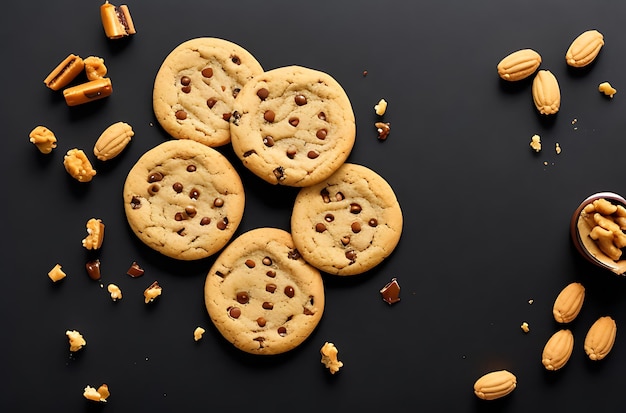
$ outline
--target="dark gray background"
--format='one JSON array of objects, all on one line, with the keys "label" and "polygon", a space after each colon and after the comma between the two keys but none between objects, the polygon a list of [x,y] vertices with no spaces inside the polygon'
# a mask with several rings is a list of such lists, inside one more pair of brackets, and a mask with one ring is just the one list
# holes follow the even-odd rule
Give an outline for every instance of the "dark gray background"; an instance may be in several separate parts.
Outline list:
[{"label": "dark gray background", "polygon": [[[257,411],[313,410],[507,412],[550,411],[620,411],[624,406],[626,280],[591,266],[575,253],[568,235],[570,214],[587,195],[606,190],[626,195],[625,132],[626,3],[614,1],[357,1],[137,1],[128,3],[138,33],[131,38],[114,41],[105,38],[99,16],[100,1],[7,2],[1,16],[3,153],[2,251],[2,371],[6,379],[0,390],[0,411],[94,411],[100,407],[82,399],[83,386],[107,383],[112,393],[106,408],[110,412]],[[163,59],[178,43],[200,36],[220,37],[240,44],[256,56],[265,69],[297,64],[328,72],[343,85],[352,102],[357,120],[357,140],[349,161],[373,168],[394,187],[405,216],[404,234],[395,252],[385,263],[363,275],[347,278],[325,276],[327,301],[324,318],[310,339],[291,353],[276,357],[252,357],[231,347],[212,326],[203,305],[203,282],[213,258],[191,263],[170,260],[144,247],[126,226],[120,192],[127,172],[142,153],[169,138],[156,123],[151,106],[152,81]],[[66,107],[61,93],[48,90],[42,80],[68,53],[104,57],[115,92],[108,99],[73,108]],[[542,69],[550,69],[559,80],[562,94],[561,112],[547,120],[538,115],[532,103],[530,81],[507,85],[497,77],[496,65],[508,52],[531,47],[543,55]],[[542,347],[558,326],[551,317],[552,300],[572,280],[584,283],[588,295],[579,318],[570,326],[575,336],[574,354],[562,371],[547,373],[540,362]],[[243,169],[228,145],[220,149],[240,171],[248,195],[244,219],[237,233],[265,225],[287,229],[295,189],[269,186]],[[130,123],[136,134],[123,155],[105,164],[95,162],[99,174],[87,185],[68,177],[61,162],[66,151],[77,146],[90,154],[95,140],[108,125],[120,120]],[[116,282],[124,292],[123,300],[113,304],[106,291],[87,277],[83,264],[93,256],[81,247],[88,218],[100,217],[107,227],[100,256],[104,283]],[[594,363],[587,360],[582,347],[585,333],[596,318],[610,314],[618,323],[617,344],[606,360]],[[564,53],[575,36],[591,28],[604,33],[606,43],[594,65],[574,71],[564,63]],[[504,367],[517,375],[519,388],[505,399],[485,403],[473,396],[472,383],[484,373]],[[58,137],[58,149],[44,157],[27,139],[36,125],[47,125]],[[335,343],[344,366],[334,377],[320,363],[319,350],[326,340]],[[376,139],[374,106],[381,97],[390,102],[384,120],[391,123],[391,134],[385,143]],[[394,276],[401,285],[401,301],[391,307],[382,301],[378,290]],[[65,330],[78,329],[89,342],[84,350],[70,358]],[[155,279],[164,287],[163,297],[149,307],[143,303],[142,291]],[[45,275],[58,261],[69,276],[56,286]],[[124,273],[134,260],[146,270],[144,278],[132,279]],[[619,90],[611,101],[596,89],[605,80]],[[545,148],[537,155],[528,146],[532,135],[540,134]],[[208,329],[202,341],[195,343],[191,334],[198,324]],[[528,321],[531,331],[524,335],[519,326]],[[554,149],[557,141],[563,149],[559,156]]]}]

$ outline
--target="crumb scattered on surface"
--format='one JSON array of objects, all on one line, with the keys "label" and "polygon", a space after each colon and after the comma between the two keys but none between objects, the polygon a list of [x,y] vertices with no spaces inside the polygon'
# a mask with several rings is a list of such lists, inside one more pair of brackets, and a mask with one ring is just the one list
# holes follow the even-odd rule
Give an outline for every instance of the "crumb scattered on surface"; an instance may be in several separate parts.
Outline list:
[{"label": "crumb scattered on surface", "polygon": [[338,350],[333,343],[327,342],[326,341],[320,351],[322,356],[321,361],[329,370],[331,374],[335,374],[343,366],[343,362],[339,361],[337,357],[338,353]]},{"label": "crumb scattered on surface", "polygon": [[81,349],[87,344],[84,338],[81,333],[75,330],[67,330],[66,335],[69,341],[70,349],[71,352],[75,352]]},{"label": "crumb scattered on surface", "polygon": [[540,152],[542,148],[541,143],[541,139],[539,135],[535,134],[536,135],[533,135],[531,139],[530,146],[536,152]]},{"label": "crumb scattered on surface", "polygon": [[555,145],[555,150],[557,154],[560,154],[561,152],[561,148],[559,143],[557,142]]},{"label": "crumb scattered on surface", "polygon": [[195,341],[199,341],[202,337],[205,332],[205,329],[201,327],[198,326],[194,331],[194,339]]},{"label": "crumb scattered on surface", "polygon": [[88,385],[84,389],[83,395],[86,399],[99,402],[106,402],[110,394],[107,384],[103,384],[97,389]]},{"label": "crumb scattered on surface", "polygon": [[120,288],[116,285],[111,283],[107,286],[107,290],[110,294],[112,301],[116,301],[122,298],[122,292]]},{"label": "crumb scattered on surface", "polygon": [[529,326],[527,322],[523,322],[520,327],[521,327],[522,330],[526,333],[528,333],[530,331]]},{"label": "crumb scattered on surface", "polygon": [[383,116],[385,113],[387,109],[388,104],[386,100],[384,99],[380,99],[378,103],[374,106],[375,112],[378,116]]},{"label": "crumb scattered on surface", "polygon": [[605,95],[611,98],[615,97],[614,96],[617,92],[617,90],[611,86],[609,82],[604,82],[600,84],[599,83],[598,89],[600,93],[601,91]]}]

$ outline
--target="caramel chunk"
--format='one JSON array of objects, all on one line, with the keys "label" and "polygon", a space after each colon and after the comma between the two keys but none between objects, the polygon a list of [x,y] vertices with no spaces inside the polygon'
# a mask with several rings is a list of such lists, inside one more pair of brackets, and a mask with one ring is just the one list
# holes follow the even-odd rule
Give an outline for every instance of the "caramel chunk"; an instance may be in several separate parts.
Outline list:
[{"label": "caramel chunk", "polygon": [[56,264],[48,273],[48,277],[54,282],[57,282],[61,280],[66,277],[66,272],[62,271],[62,267],[60,264]]},{"label": "caramel chunk", "polygon": [[102,24],[106,35],[109,39],[117,39],[135,34],[136,32],[128,7],[124,5],[117,7],[106,1],[100,8]]},{"label": "caramel chunk", "polygon": [[84,67],[84,62],[81,57],[73,54],[70,54],[60,63],[57,66],[44,80],[44,84],[49,88],[56,91],[61,89],[70,83],[77,75],[81,73]]},{"label": "caramel chunk", "polygon": [[71,87],[64,90],[63,93],[67,106],[75,106],[107,97],[111,95],[112,91],[112,86],[110,78],[100,78],[95,80],[94,80]]}]

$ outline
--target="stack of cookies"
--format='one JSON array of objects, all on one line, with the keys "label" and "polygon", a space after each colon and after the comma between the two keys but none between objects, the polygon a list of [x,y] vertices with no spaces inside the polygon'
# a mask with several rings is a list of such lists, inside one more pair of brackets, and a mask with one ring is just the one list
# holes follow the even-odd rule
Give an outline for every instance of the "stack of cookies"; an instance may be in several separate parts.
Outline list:
[{"label": "stack of cookies", "polygon": [[[361,274],[376,266],[392,253],[399,241],[403,223],[402,212],[392,188],[382,177],[367,167],[346,162],[356,140],[355,118],[349,98],[340,84],[327,73],[299,66],[288,66],[265,71],[255,57],[239,45],[218,38],[196,38],[180,44],[165,59],[155,78],[153,98],[154,114],[164,130],[175,139],[160,144],[143,155],[129,173],[124,188],[124,205],[130,227],[145,244],[165,255],[179,260],[197,260],[219,253],[207,276],[204,294],[208,313],[220,333],[237,348],[252,354],[279,354],[293,349],[305,340],[318,325],[324,310],[324,290],[321,272],[342,276]],[[230,242],[242,219],[245,201],[244,186],[234,167],[216,148],[230,143],[244,166],[266,183],[300,188],[292,210],[291,232],[269,227],[250,230]]]}]

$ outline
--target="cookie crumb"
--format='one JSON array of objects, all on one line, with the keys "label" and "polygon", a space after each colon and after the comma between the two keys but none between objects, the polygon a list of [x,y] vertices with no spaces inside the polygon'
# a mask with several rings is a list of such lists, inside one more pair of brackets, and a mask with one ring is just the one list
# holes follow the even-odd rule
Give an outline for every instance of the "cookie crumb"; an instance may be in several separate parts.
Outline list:
[{"label": "cookie crumb", "polygon": [[560,154],[561,152],[561,148],[558,142],[555,145],[555,150],[557,154]]},{"label": "cookie crumb", "polygon": [[99,402],[106,402],[110,394],[107,384],[103,384],[97,389],[88,385],[84,388],[83,395],[86,399]]},{"label": "cookie crumb", "polygon": [[617,90],[611,86],[609,82],[602,82],[598,87],[599,92],[601,92],[612,99],[616,92],[617,94]]},{"label": "cookie crumb", "polygon": [[338,350],[332,342],[326,342],[321,349],[320,352],[322,356],[321,363],[325,365],[325,367],[329,369],[330,373],[333,374],[337,373],[342,366],[343,366],[343,362],[339,361],[337,357],[338,353]]},{"label": "cookie crumb", "polygon": [[68,338],[71,352],[76,352],[83,348],[87,344],[85,339],[83,337],[78,331],[74,330],[67,330],[66,335]]},{"label": "cookie crumb", "polygon": [[400,292],[400,287],[398,283],[396,278],[392,278],[392,280],[383,287],[380,292],[384,301],[390,305],[396,303],[400,300],[399,296]]},{"label": "cookie crumb", "polygon": [[528,304],[532,305],[534,303],[534,299],[529,299],[528,302]]},{"label": "cookie crumb", "polygon": [[107,290],[110,294],[112,300],[115,301],[122,299],[122,292],[120,288],[116,285],[111,283],[107,286]]},{"label": "cookie crumb", "polygon": [[540,152],[542,148],[541,143],[541,139],[539,135],[535,134],[536,135],[533,135],[531,139],[530,146],[536,152]]},{"label": "cookie crumb", "polygon": [[523,322],[520,327],[521,328],[523,332],[528,333],[530,331],[529,326],[527,322]]},{"label": "cookie crumb", "polygon": [[87,221],[86,226],[86,230],[88,235],[82,240],[82,246],[89,250],[96,250],[101,247],[103,242],[105,225],[103,224],[101,219],[92,218]]},{"label": "cookie crumb", "polygon": [[194,331],[194,339],[196,342],[200,340],[205,332],[205,329],[201,327],[198,326]]},{"label": "cookie crumb", "polygon": [[386,100],[384,99],[380,99],[378,103],[374,106],[375,113],[379,116],[383,116],[385,114],[388,104]]}]

